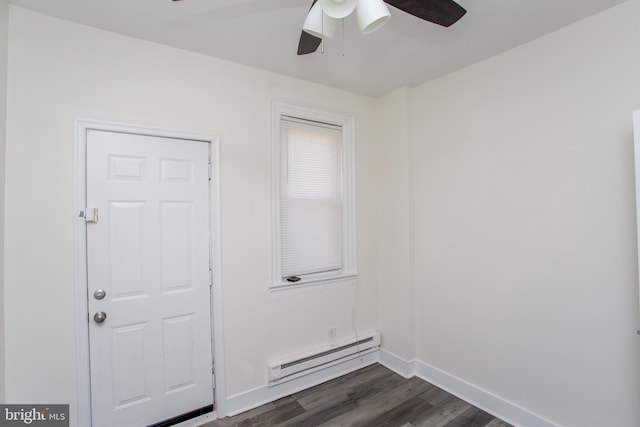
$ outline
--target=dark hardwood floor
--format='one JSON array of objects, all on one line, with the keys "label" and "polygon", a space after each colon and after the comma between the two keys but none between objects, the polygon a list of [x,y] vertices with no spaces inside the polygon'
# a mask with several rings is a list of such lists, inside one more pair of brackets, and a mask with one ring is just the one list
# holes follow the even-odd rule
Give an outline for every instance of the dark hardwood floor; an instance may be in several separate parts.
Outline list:
[{"label": "dark hardwood floor", "polygon": [[314,426],[323,426],[332,427],[345,426],[434,427],[507,427],[511,425],[418,378],[406,379],[380,365],[376,364],[336,379],[235,416],[207,423],[202,427]]}]

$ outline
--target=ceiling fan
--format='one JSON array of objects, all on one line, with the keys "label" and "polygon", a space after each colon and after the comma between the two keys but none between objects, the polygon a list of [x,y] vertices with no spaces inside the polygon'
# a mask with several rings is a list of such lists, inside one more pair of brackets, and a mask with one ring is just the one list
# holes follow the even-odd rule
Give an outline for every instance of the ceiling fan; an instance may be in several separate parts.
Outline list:
[{"label": "ceiling fan", "polygon": [[318,49],[325,37],[332,38],[336,21],[349,15],[355,11],[361,31],[365,34],[373,31],[385,23],[391,17],[385,3],[419,18],[445,27],[449,27],[460,19],[467,11],[453,0],[313,0],[310,10],[304,23],[299,42],[297,54],[302,55],[313,53]]},{"label": "ceiling fan", "polygon": [[297,54],[303,55],[315,52],[319,47],[324,37],[332,38],[336,20],[343,18],[356,11],[359,25],[362,33],[365,34],[373,31],[382,25],[390,18],[390,14],[384,3],[429,22],[448,27],[458,21],[467,11],[453,0],[383,0],[342,0],[313,0],[311,8],[303,26],[303,30],[300,37]]}]

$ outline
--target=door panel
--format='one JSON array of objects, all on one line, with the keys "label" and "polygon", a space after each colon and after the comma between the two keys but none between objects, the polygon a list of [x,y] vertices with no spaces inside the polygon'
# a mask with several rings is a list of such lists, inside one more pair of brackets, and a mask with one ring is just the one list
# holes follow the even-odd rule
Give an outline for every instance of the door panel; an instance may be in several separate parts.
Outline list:
[{"label": "door panel", "polygon": [[[87,249],[92,413],[93,426],[141,426],[156,423],[213,404],[211,347],[208,196],[208,143],[99,131],[87,131],[87,207],[98,209],[98,223],[87,223]],[[106,312],[106,320],[98,324],[92,317],[99,312]],[[93,293],[100,288],[106,292],[106,297],[97,300]]]}]

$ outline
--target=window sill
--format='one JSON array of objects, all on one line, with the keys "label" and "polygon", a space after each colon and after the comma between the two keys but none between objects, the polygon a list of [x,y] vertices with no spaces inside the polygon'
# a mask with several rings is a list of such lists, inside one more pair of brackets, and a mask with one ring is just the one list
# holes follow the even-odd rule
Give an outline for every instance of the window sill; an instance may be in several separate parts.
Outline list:
[{"label": "window sill", "polygon": [[279,292],[291,290],[298,290],[308,288],[321,286],[325,287],[329,286],[348,285],[356,283],[358,279],[357,273],[349,274],[320,279],[321,278],[303,280],[294,283],[280,282],[275,283],[269,286],[270,291],[275,292]]}]

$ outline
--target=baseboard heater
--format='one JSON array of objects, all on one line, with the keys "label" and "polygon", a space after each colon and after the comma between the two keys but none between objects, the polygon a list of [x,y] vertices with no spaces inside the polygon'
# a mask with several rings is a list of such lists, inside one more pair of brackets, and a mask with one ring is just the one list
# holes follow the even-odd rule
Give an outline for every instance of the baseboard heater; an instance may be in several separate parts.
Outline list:
[{"label": "baseboard heater", "polygon": [[380,345],[380,335],[378,332],[348,341],[337,343],[331,346],[300,355],[296,357],[269,364],[267,367],[269,386],[294,379],[343,362],[376,351]]}]

